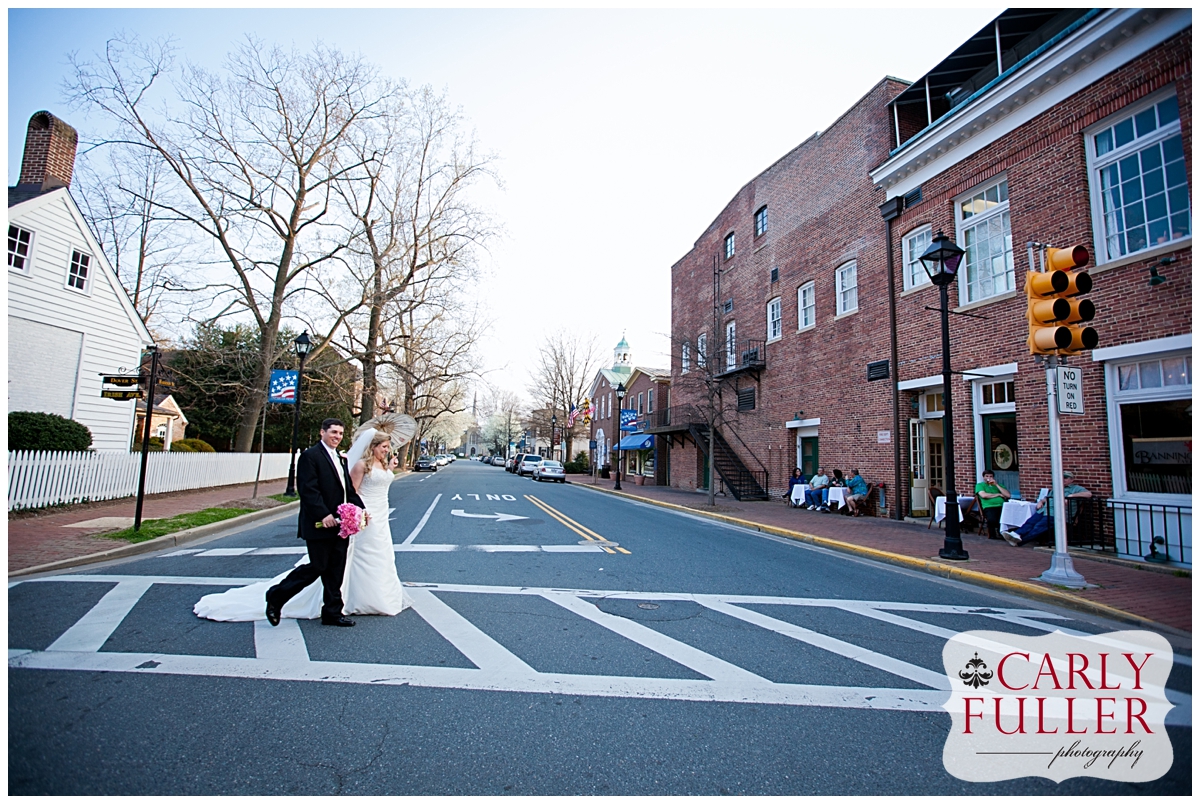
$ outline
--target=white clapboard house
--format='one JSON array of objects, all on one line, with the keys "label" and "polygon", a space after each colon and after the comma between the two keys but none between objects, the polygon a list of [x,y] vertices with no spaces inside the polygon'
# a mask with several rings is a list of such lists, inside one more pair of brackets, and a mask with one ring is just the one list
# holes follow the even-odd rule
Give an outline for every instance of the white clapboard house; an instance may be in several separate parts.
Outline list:
[{"label": "white clapboard house", "polygon": [[29,120],[19,183],[9,188],[8,271],[8,410],[56,413],[84,424],[91,432],[95,451],[129,451],[135,418],[134,402],[101,398],[101,374],[136,373],[144,346],[154,343],[69,192],[78,136],[72,127],[43,110]]}]

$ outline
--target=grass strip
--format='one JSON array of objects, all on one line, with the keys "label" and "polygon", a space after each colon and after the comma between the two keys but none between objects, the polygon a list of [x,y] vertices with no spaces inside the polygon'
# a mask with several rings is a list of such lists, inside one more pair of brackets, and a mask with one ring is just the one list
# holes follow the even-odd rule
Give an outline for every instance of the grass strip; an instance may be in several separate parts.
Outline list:
[{"label": "grass strip", "polygon": [[282,494],[268,495],[268,498],[284,503],[296,502],[299,498],[295,495],[291,496],[281,493]]},{"label": "grass strip", "polygon": [[204,510],[182,514],[170,518],[146,520],[142,522],[141,529],[136,531],[132,528],[101,534],[105,538],[125,541],[131,543],[139,543],[161,536],[180,531],[225,520],[251,512],[254,509],[230,508],[209,508]]}]

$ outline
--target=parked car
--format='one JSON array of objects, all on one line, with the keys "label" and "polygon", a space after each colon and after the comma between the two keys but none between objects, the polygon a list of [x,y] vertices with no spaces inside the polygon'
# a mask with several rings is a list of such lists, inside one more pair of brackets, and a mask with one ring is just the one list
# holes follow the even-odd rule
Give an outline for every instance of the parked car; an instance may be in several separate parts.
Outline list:
[{"label": "parked car", "polygon": [[535,465],[543,459],[539,456],[534,454],[525,454],[520,456],[520,460],[516,467],[515,473],[522,477],[531,474]]},{"label": "parked car", "polygon": [[515,467],[517,463],[524,455],[519,453],[507,459],[505,463],[505,470],[511,473],[515,472]]},{"label": "parked car", "polygon": [[449,464],[450,460],[448,456],[444,454],[440,454],[434,457],[439,466],[445,466]]},{"label": "parked car", "polygon": [[413,472],[428,471],[437,472],[437,463],[429,456],[421,456],[416,462],[413,467]]},{"label": "parked car", "polygon": [[546,480],[557,481],[561,483],[565,483],[565,470],[563,464],[559,461],[547,459],[543,459],[534,466],[532,473],[533,480],[540,482]]},{"label": "parked car", "polygon": [[496,455],[491,457],[490,462],[493,466],[503,467],[505,462],[504,456],[500,455]]}]

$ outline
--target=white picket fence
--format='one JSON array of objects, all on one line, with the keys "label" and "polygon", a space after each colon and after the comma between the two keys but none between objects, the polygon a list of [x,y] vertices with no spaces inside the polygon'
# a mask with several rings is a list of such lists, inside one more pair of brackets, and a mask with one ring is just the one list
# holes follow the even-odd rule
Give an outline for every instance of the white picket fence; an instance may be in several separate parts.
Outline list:
[{"label": "white picket fence", "polygon": [[[141,454],[117,452],[63,452],[19,451],[8,453],[8,510],[43,507],[50,505],[131,497],[137,494]],[[147,494],[205,488],[254,482],[260,456],[255,453],[204,453],[156,452],[149,454],[145,490]],[[287,477],[290,456],[286,453],[269,453],[262,456],[261,480],[271,480]]]}]

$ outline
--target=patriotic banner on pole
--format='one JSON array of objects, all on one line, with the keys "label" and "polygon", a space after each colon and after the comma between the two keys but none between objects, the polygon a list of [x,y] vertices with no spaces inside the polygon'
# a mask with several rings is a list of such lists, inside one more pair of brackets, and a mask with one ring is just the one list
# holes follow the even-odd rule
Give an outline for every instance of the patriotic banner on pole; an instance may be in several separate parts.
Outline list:
[{"label": "patriotic banner on pole", "polygon": [[268,402],[274,403],[295,404],[298,379],[298,372],[291,370],[272,370],[269,391]]},{"label": "patriotic banner on pole", "polygon": [[567,428],[573,427],[574,424],[579,412],[579,408],[578,408],[572,403],[567,420]]}]

